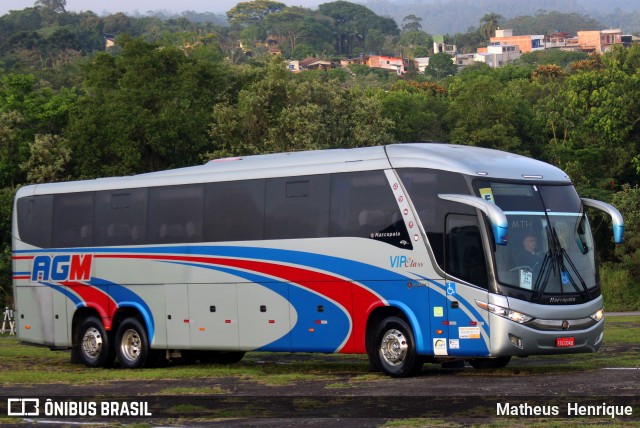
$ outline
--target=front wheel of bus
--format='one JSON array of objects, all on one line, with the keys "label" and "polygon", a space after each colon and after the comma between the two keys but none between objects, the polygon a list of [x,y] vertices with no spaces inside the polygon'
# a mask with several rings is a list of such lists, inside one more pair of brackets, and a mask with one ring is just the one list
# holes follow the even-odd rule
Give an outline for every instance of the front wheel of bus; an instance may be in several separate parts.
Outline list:
[{"label": "front wheel of bus", "polygon": [[388,317],[380,325],[376,335],[375,345],[373,357],[376,366],[386,374],[395,377],[405,377],[417,375],[420,371],[423,365],[424,361],[416,352],[415,342],[411,328],[403,319],[396,317]]},{"label": "front wheel of bus", "polygon": [[120,363],[123,368],[140,368],[145,366],[150,353],[146,330],[138,320],[134,318],[128,318],[123,321],[118,328],[116,336],[116,353]]},{"label": "front wheel of bus", "polygon": [[112,344],[106,331],[102,323],[97,317],[91,316],[82,321],[77,330],[76,343],[74,351],[80,362],[89,367],[109,367],[113,364],[115,357]]}]

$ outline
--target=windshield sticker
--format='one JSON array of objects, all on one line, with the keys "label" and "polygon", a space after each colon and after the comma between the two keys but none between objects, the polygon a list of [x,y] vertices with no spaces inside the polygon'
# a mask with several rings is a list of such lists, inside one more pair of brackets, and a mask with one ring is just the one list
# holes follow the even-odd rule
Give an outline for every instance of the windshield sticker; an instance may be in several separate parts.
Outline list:
[{"label": "windshield sticker", "polygon": [[480,333],[480,327],[475,326],[477,327],[459,327],[459,339],[479,339],[481,338]]},{"label": "windshield sticker", "polygon": [[452,349],[460,349],[459,340],[460,339],[449,339],[449,348]]},{"label": "windshield sticker", "polygon": [[531,290],[533,286],[533,280],[532,282],[533,273],[527,270],[521,268],[520,273],[520,287],[526,289]]},{"label": "windshield sticker", "polygon": [[493,193],[491,188],[480,188],[479,191],[481,198],[485,199],[487,201],[495,204]]},{"label": "windshield sticker", "polygon": [[444,315],[443,307],[437,306],[433,308],[434,313],[434,317],[443,317]]}]

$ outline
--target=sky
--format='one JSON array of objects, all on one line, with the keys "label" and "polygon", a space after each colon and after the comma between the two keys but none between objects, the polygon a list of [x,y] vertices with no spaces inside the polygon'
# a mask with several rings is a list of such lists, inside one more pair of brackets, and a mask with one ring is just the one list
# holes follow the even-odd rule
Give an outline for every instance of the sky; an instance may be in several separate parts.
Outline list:
[{"label": "sky", "polygon": [[[66,7],[67,10],[77,12],[90,10],[100,15],[104,13],[126,12],[133,13],[136,11],[143,15],[150,10],[165,10],[177,12],[181,12],[187,10],[193,10],[197,12],[203,12],[224,13],[240,2],[245,0],[182,0],[178,1],[174,0],[67,0]],[[35,0],[0,0],[0,15],[4,15],[10,10],[20,10],[34,5]],[[311,8],[315,8],[318,4],[327,2],[331,0],[277,0],[290,6],[301,6]]]}]

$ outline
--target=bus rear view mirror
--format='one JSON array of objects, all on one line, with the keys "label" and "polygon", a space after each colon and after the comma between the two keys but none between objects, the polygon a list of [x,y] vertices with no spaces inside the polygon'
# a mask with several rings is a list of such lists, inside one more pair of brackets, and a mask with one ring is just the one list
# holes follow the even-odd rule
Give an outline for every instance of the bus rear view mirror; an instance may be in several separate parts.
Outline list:
[{"label": "bus rear view mirror", "polygon": [[614,241],[617,245],[623,242],[624,228],[624,221],[622,216],[620,212],[614,207],[604,202],[596,200],[585,198],[581,198],[582,202],[585,207],[589,207],[597,209],[609,214],[612,219],[613,225]]}]

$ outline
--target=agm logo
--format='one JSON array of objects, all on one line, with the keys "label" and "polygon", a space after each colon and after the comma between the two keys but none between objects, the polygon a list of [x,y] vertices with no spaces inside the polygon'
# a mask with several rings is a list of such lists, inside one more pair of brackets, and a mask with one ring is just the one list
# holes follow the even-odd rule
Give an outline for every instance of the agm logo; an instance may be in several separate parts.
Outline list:
[{"label": "agm logo", "polygon": [[31,281],[53,281],[60,282],[69,280],[74,281],[85,281],[90,280],[93,255],[89,254],[76,254],[72,255],[59,255],[53,256],[43,255],[34,257]]}]

